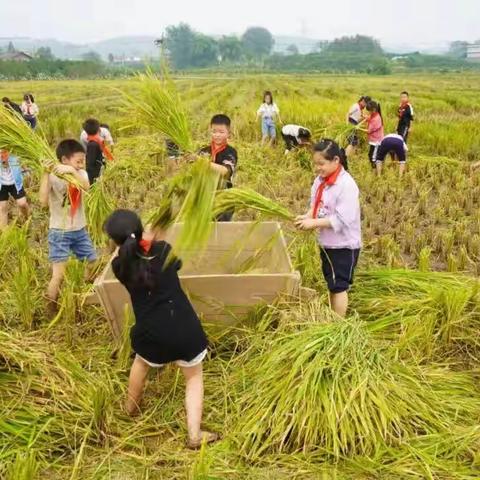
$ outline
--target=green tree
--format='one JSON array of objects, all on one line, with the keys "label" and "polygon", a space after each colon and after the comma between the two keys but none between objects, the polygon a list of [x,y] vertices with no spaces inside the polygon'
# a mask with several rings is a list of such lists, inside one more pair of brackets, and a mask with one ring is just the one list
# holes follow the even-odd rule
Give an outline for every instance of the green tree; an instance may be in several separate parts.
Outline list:
[{"label": "green tree", "polygon": [[7,52],[10,53],[15,53],[16,51],[16,50],[12,42],[10,41],[7,48]]},{"label": "green tree", "polygon": [[108,61],[109,63],[113,63],[114,61],[114,55],[111,53],[109,53],[108,56]]},{"label": "green tree", "polygon": [[193,52],[196,34],[190,27],[188,24],[181,23],[177,26],[170,26],[166,28],[165,44],[169,53],[170,59],[174,68],[179,69],[188,68],[192,63]]},{"label": "green tree", "polygon": [[242,41],[245,51],[251,56],[258,59],[267,56],[271,53],[274,43],[273,37],[269,31],[262,27],[249,27],[242,36]]},{"label": "green tree", "polygon": [[92,50],[89,51],[85,53],[81,56],[82,60],[87,61],[100,63],[101,61],[101,57],[99,53]]},{"label": "green tree", "polygon": [[243,53],[243,46],[241,40],[237,37],[232,35],[230,36],[222,36],[218,41],[218,45],[219,53],[223,62],[229,62],[234,63],[238,62],[242,59]]},{"label": "green tree", "polygon": [[206,35],[200,34],[196,34],[194,39],[192,55],[192,59],[191,66],[196,67],[205,67],[213,65],[217,63],[218,57],[218,47],[217,43],[213,38]]},{"label": "green tree", "polygon": [[384,53],[379,42],[371,37],[360,35],[354,36],[346,36],[339,38],[337,38],[327,44],[322,51],[326,53],[355,53],[368,54],[383,55]]},{"label": "green tree", "polygon": [[52,52],[50,47],[41,47],[37,49],[36,53],[36,57],[40,59],[48,60],[52,60],[55,58]]},{"label": "green tree", "polygon": [[291,55],[297,55],[299,54],[299,50],[296,44],[291,44],[286,48],[286,52]]}]

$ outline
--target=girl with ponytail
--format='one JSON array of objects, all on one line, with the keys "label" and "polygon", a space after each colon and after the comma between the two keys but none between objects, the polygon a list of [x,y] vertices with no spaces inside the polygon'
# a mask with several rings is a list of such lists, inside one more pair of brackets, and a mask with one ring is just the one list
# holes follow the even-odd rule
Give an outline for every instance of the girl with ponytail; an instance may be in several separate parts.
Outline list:
[{"label": "girl with ponytail", "polygon": [[327,283],[330,295],[330,304],[332,309],[341,316],[345,316],[348,308],[348,291],[353,282],[354,270],[358,261],[361,245],[361,236],[359,190],[354,180],[342,165],[346,158],[344,150],[334,141],[329,139],[325,139],[314,145],[313,162],[316,178],[311,189],[310,208],[307,214],[296,217],[296,226],[301,230],[316,230],[322,265],[322,272]]},{"label": "girl with ponytail", "polygon": [[138,412],[148,371],[152,367],[158,367],[174,362],[182,371],[186,380],[185,404],[187,416],[188,438],[187,447],[195,449],[200,448],[203,442],[210,443],[218,439],[218,434],[201,431],[203,396],[203,383],[202,362],[207,353],[207,339],[197,315],[181,287],[177,272],[181,267],[181,260],[171,257],[171,246],[161,239],[161,234],[154,235],[145,232],[140,219],[135,212],[128,210],[115,210],[105,222],[105,231],[118,247],[118,253],[112,262],[112,270],[117,278],[129,292],[135,317],[135,323],[130,332],[132,348],[136,354],[130,373],[126,406],[127,412],[132,415]]},{"label": "girl with ponytail", "polygon": [[380,103],[371,100],[366,107],[369,114],[367,121],[368,126],[367,130],[369,146],[369,158],[372,168],[376,168],[375,157],[376,152],[380,144],[384,137],[384,129]]}]

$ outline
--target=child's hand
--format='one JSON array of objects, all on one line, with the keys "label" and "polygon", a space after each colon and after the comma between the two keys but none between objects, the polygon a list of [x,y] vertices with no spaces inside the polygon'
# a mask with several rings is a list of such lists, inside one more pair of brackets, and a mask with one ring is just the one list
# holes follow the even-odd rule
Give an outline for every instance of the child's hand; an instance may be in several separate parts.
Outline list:
[{"label": "child's hand", "polygon": [[295,221],[295,222],[303,220],[309,218],[308,214],[304,214],[296,216]]},{"label": "child's hand", "polygon": [[307,218],[303,219],[300,219],[295,221],[295,225],[299,230],[303,230],[307,231],[308,230],[312,230],[318,228],[317,220],[312,218]]},{"label": "child's hand", "polygon": [[69,165],[58,164],[53,167],[53,173],[56,174],[72,174],[76,172],[75,168],[73,166]]}]

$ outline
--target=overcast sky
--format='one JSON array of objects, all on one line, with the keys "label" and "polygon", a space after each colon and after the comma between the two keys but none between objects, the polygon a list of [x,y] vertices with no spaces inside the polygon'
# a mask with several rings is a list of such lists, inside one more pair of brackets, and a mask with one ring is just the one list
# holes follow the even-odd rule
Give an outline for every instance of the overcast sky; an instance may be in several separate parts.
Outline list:
[{"label": "overcast sky", "polygon": [[266,27],[274,34],[300,35],[320,39],[328,39],[347,34],[366,34],[388,42],[424,42],[428,43],[460,39],[470,41],[480,39],[480,0],[283,0],[148,0],[0,0],[0,36],[25,36],[37,38],[53,38],[82,43],[86,43],[122,35],[159,35],[167,25],[186,22],[199,31],[210,34],[242,33],[248,26],[259,25]]}]

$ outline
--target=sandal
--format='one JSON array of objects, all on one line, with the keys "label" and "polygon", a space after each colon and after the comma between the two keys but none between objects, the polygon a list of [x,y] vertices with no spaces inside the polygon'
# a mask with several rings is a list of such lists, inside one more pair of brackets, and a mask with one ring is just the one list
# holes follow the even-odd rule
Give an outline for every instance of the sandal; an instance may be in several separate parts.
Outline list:
[{"label": "sandal", "polygon": [[217,433],[209,432],[201,432],[200,438],[195,440],[189,439],[187,443],[187,448],[193,450],[197,450],[201,448],[203,444],[207,445],[215,442],[219,440],[221,436]]}]

